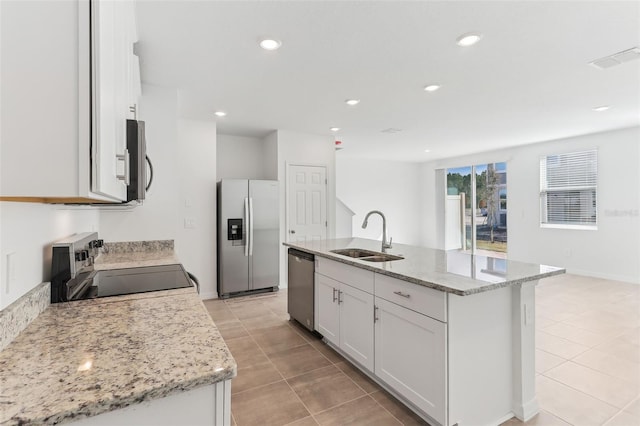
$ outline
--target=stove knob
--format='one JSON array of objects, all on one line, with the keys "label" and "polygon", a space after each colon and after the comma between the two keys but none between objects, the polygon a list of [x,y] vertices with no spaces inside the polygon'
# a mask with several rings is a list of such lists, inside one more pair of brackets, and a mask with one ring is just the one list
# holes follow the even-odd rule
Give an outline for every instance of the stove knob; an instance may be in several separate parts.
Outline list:
[{"label": "stove knob", "polygon": [[91,248],[91,249],[103,247],[104,243],[105,242],[101,239],[97,239],[89,242],[89,248]]},{"label": "stove knob", "polygon": [[75,252],[75,260],[78,261],[84,261],[88,259],[89,255],[89,251],[87,250],[79,250]]}]

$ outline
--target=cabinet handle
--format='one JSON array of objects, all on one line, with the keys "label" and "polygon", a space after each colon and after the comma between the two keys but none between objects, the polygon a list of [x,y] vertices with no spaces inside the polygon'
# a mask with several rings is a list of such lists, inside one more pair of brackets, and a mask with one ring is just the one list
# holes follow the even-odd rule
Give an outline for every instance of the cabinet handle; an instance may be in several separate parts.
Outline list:
[{"label": "cabinet handle", "polygon": [[125,149],[124,153],[115,155],[118,161],[124,161],[124,174],[116,174],[116,178],[124,181],[125,185],[130,185],[130,157],[128,149]]},{"label": "cabinet handle", "polygon": [[341,296],[343,292],[339,290],[338,291],[338,304],[339,304],[343,303],[343,299],[342,301]]},{"label": "cabinet handle", "polygon": [[374,305],[374,323],[378,321],[379,319],[377,315],[378,309],[378,307]]},{"label": "cabinet handle", "polygon": [[333,288],[333,302],[335,303],[337,299],[336,294],[336,290],[337,289]]},{"label": "cabinet handle", "polygon": [[410,294],[407,294],[400,291],[394,291],[393,293],[402,297],[407,298],[407,299],[411,297]]}]

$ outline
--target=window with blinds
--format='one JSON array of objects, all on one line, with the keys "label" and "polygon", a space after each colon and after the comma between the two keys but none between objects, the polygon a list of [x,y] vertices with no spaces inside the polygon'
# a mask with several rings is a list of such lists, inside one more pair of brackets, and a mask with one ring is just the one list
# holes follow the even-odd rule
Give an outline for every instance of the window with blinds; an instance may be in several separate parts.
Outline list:
[{"label": "window with blinds", "polygon": [[541,225],[571,228],[577,227],[582,228],[595,229],[597,225],[597,149],[592,150],[545,156],[540,158],[540,187]]}]

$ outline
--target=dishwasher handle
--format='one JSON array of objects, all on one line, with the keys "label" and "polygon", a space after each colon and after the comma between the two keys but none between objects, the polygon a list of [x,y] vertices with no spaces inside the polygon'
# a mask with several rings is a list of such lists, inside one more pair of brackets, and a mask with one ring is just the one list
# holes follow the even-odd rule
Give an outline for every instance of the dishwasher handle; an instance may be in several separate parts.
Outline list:
[{"label": "dishwasher handle", "polygon": [[291,257],[292,256],[296,257],[302,260],[312,261],[313,263],[314,259],[314,255],[313,254],[298,250],[297,249],[289,248],[288,253]]}]

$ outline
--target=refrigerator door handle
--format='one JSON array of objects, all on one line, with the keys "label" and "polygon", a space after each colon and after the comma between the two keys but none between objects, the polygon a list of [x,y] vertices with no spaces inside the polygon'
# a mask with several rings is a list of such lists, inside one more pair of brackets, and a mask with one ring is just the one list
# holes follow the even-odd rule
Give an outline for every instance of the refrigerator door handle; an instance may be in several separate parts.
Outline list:
[{"label": "refrigerator door handle", "polygon": [[254,229],[253,222],[253,200],[250,196],[249,201],[249,236],[250,234],[249,241],[249,256],[253,256],[253,227]]},{"label": "refrigerator door handle", "polygon": [[249,223],[249,199],[245,197],[244,202],[244,210],[245,216],[244,214],[245,228],[245,246],[244,255],[245,257],[249,256],[249,244],[250,232],[246,225]]}]

